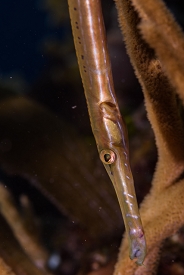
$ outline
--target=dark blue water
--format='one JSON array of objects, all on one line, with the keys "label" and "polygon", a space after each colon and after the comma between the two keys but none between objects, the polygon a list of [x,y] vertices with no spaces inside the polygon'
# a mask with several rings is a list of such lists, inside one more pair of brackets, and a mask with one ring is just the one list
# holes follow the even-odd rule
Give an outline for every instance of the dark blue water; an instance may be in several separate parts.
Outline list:
[{"label": "dark blue water", "polygon": [[39,1],[37,0],[1,0],[0,3],[0,79],[14,72],[21,74],[28,82],[32,82],[42,69],[46,62],[43,52],[43,42],[45,38],[50,37],[64,39],[65,31],[60,27],[57,28],[48,23],[48,14],[41,9],[38,5]]}]

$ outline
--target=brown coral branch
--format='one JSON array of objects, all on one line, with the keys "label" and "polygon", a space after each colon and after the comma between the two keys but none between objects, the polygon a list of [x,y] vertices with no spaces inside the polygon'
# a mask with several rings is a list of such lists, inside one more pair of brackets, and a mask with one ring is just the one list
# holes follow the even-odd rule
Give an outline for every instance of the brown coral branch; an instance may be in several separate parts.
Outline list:
[{"label": "brown coral branch", "polygon": [[[140,21],[137,13],[133,7],[131,1],[125,1],[121,0],[116,2],[118,12],[120,25],[124,36],[124,39],[126,43],[127,51],[129,55],[136,74],[142,86],[146,102],[145,102],[147,110],[149,109],[148,116],[152,124],[155,135],[159,156],[167,160],[167,164],[169,165],[168,154],[179,159],[181,158],[181,147],[183,136],[182,122],[177,110],[177,103],[175,97],[175,92],[172,87],[167,78],[160,62],[156,57],[154,52],[142,38],[138,30],[138,25]],[[171,159],[171,165],[173,163]],[[167,105],[164,103],[167,102]]]},{"label": "brown coral branch", "polygon": [[10,226],[20,244],[25,252],[29,257],[35,264],[37,266],[40,268],[44,269],[46,265],[46,263],[48,259],[48,254],[46,250],[40,244],[35,232],[33,232],[27,227],[25,222],[17,210],[15,204],[11,195],[7,189],[2,185],[4,184],[0,184],[0,196],[1,212],[4,217]]},{"label": "brown coral branch", "polygon": [[[176,232],[183,224],[184,215],[183,206],[183,198],[181,194],[184,190],[184,184],[183,180],[179,181],[184,170],[184,142],[184,133],[182,121],[179,113],[175,94],[176,92],[173,86],[177,88],[177,86],[173,85],[171,76],[165,72],[165,66],[170,66],[169,70],[172,71],[171,63],[162,64],[155,54],[153,44],[150,43],[151,47],[144,41],[138,28],[140,19],[149,21],[149,16],[155,13],[155,17],[168,23],[167,20],[168,11],[166,12],[164,5],[157,5],[155,0],[155,8],[149,6],[150,1],[132,1],[116,0],[120,23],[126,44],[127,50],[135,70],[135,72],[142,86],[145,99],[145,103],[149,119],[154,130],[159,157],[152,184],[153,186],[151,192],[145,199],[141,206],[141,215],[145,231],[147,241],[148,253],[143,266],[138,267],[126,258],[128,248],[126,240],[123,241],[115,274],[150,274],[155,274],[159,256],[159,252],[164,240]],[[135,3],[143,4],[147,7],[148,5],[151,13],[141,12]],[[172,60],[178,57],[169,57],[169,48],[167,58]],[[178,26],[176,32],[180,30]],[[163,9],[161,12],[158,8]],[[166,14],[166,19],[163,15]],[[177,70],[181,69],[178,66]]]},{"label": "brown coral branch", "polygon": [[[146,22],[154,24],[154,32],[157,31],[161,33],[162,31],[162,35],[164,39],[168,42],[168,46],[173,48],[174,52],[175,50],[175,55],[181,58],[183,56],[184,52],[184,39],[182,30],[180,26],[178,25],[173,16],[169,11],[162,0],[157,0],[155,1],[151,0],[145,1],[147,0],[132,0],[132,3],[139,14],[141,18],[141,22]],[[151,38],[151,33],[150,36]]]},{"label": "brown coral branch", "polygon": [[45,271],[44,272],[36,268],[24,252],[15,238],[4,218],[0,215],[0,222],[1,226],[0,235],[0,259],[1,259],[2,258],[5,263],[5,264],[0,260],[0,264],[2,263],[3,269],[4,267],[5,272],[7,267],[7,273],[3,274],[11,274],[11,270],[17,275],[23,275],[21,274],[28,275],[43,275],[43,274],[47,275],[51,275],[51,274]]},{"label": "brown coral branch", "polygon": [[[179,25],[175,21],[171,13],[168,11],[163,2],[159,1],[160,0],[154,1],[150,0],[146,1],[133,0],[133,2],[140,15],[142,18],[141,24],[139,25],[142,34],[144,38],[151,47],[154,48],[156,54],[161,62],[166,73],[169,79],[172,79],[171,84],[175,87],[184,103],[184,94],[183,96],[184,84],[183,78],[184,70],[184,62],[183,58],[184,54],[184,36],[182,31]],[[158,12],[153,12],[154,9]]]},{"label": "brown coral branch", "polygon": [[[184,217],[183,203],[184,199],[183,192],[184,194],[184,180],[182,180],[176,184],[166,189],[159,195],[157,193],[153,195],[153,193],[147,197],[141,208],[143,221],[146,234],[148,253],[145,261],[143,266],[138,267],[133,263],[126,258],[125,255],[127,253],[128,245],[126,241],[124,242],[120,252],[119,259],[118,263],[116,267],[116,275],[123,270],[123,274],[155,274],[158,261],[159,257],[159,251],[162,245],[163,240],[173,234],[180,228],[183,223]],[[177,203],[173,204],[173,198],[179,198]]]},{"label": "brown coral branch", "polygon": [[11,269],[4,261],[1,257],[0,259],[0,265],[1,275],[15,275],[15,274]]}]

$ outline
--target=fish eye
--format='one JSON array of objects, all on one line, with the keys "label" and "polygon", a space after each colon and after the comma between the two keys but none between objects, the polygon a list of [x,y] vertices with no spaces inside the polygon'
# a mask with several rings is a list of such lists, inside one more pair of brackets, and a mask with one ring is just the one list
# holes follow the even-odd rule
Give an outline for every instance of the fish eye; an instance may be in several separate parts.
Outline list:
[{"label": "fish eye", "polygon": [[100,157],[101,161],[105,164],[110,164],[114,163],[115,159],[116,159],[116,155],[115,154],[112,150],[108,149],[104,150],[103,149],[100,153]]}]

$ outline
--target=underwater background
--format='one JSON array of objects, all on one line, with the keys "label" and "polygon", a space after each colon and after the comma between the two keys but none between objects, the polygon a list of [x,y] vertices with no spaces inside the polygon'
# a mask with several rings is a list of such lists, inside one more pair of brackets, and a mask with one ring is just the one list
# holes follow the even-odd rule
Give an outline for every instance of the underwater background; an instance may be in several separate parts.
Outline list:
[{"label": "underwater background", "polygon": [[[51,0],[24,1],[2,0],[0,4],[0,32],[1,38],[0,49],[1,55],[0,72],[0,177],[3,195],[0,199],[1,205],[5,205],[4,198],[8,197],[10,201],[6,213],[1,212],[2,226],[5,232],[9,230],[13,232],[4,248],[0,250],[0,256],[5,258],[17,275],[22,273],[16,268],[20,262],[16,256],[7,260],[3,253],[11,245],[15,236],[21,242],[25,237],[16,235],[16,228],[23,223],[28,229],[25,234],[32,236],[34,242],[39,244],[44,250],[39,262],[32,260],[35,266],[46,272],[59,275],[88,274],[112,274],[124,228],[122,218],[114,191],[103,167],[100,162],[91,130],[85,99],[74,48],[68,12],[67,1]],[[121,112],[127,124],[129,135],[131,166],[134,177],[137,196],[139,204],[149,191],[157,157],[154,136],[145,112],[142,92],[127,55],[118,24],[116,11],[113,1],[103,0],[102,4],[116,92]],[[172,261],[184,262],[182,245],[184,241],[182,230],[177,235],[180,245],[173,244],[172,240],[167,240],[162,256],[158,274],[178,274],[172,267]],[[180,1],[165,1],[183,28],[184,22],[183,12],[184,4]],[[12,209],[16,209],[20,216],[14,221],[10,222],[8,217],[11,217]],[[0,238],[6,238],[6,235],[0,234]],[[25,257],[32,258],[25,251]]]}]

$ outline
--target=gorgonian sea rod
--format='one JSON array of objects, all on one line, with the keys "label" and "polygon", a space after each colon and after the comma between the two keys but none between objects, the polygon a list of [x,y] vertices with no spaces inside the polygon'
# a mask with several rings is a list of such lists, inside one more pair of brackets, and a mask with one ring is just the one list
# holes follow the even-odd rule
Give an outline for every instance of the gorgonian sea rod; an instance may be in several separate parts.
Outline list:
[{"label": "gorgonian sea rod", "polygon": [[[184,82],[181,76],[184,72],[183,61],[183,52],[184,38],[181,30],[166,7],[163,2],[159,0],[155,1],[131,0],[133,1],[116,0],[116,6],[118,11],[119,21],[130,59],[143,90],[148,117],[150,121],[155,134],[156,143],[158,150],[158,161],[152,183],[152,188],[150,192],[144,200],[141,206],[140,211],[145,231],[147,242],[147,256],[142,267],[135,266],[132,262],[128,261],[125,255],[127,248],[126,240],[123,241],[118,262],[116,266],[115,274],[155,274],[158,265],[160,254],[160,250],[165,239],[173,234],[184,224],[183,197],[184,182],[183,182],[184,160],[184,133],[182,117],[179,111],[176,94],[177,92],[182,101],[184,97],[183,88]],[[173,47],[178,47],[175,51]],[[164,29],[164,35],[162,35]]]}]

